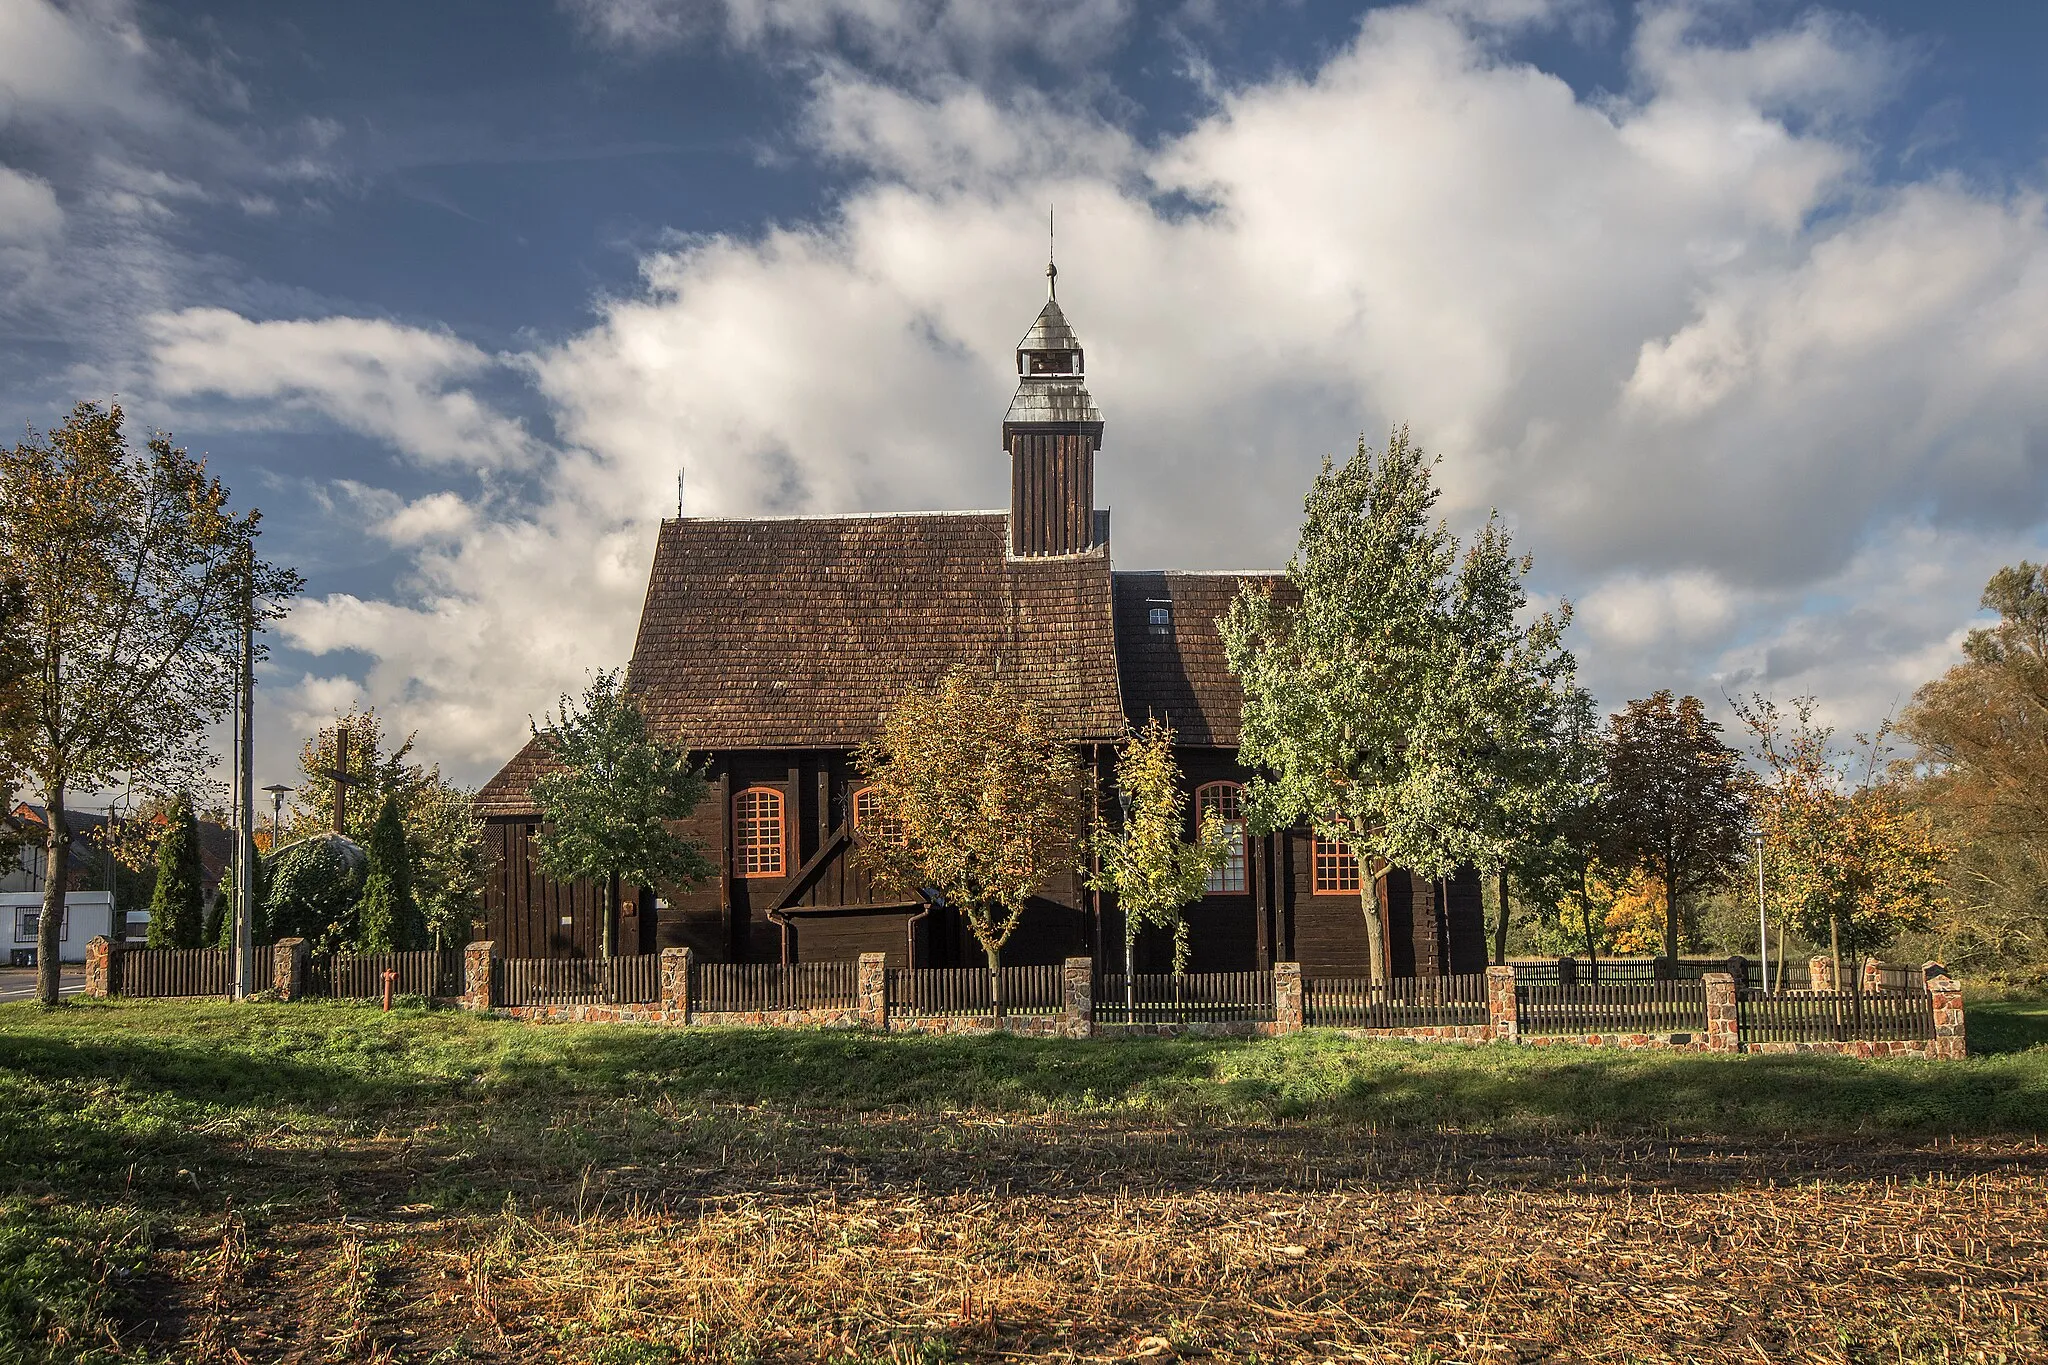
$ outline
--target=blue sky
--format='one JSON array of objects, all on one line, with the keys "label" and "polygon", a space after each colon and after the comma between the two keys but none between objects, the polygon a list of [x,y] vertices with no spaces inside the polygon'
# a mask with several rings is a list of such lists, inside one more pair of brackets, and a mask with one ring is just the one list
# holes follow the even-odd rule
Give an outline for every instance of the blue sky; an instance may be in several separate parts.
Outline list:
[{"label": "blue sky", "polygon": [[1869,723],[1947,662],[1991,568],[2040,551],[2048,456],[2048,223],[2042,214],[2048,5],[1480,0],[1382,6],[1110,0],[562,0],[562,4],[166,4],[0,0],[0,416],[48,427],[74,399],[120,393],[137,425],[171,428],[268,516],[267,547],[311,580],[263,681],[262,753],[281,772],[295,737],[351,701],[375,703],[460,778],[486,777],[557,693],[627,654],[655,525],[686,462],[695,514],[999,506],[1009,351],[1040,300],[1044,204],[1059,205],[1063,303],[1090,348],[1092,387],[1109,420],[1101,481],[1125,567],[1237,568],[1281,563],[1315,462],[1403,419],[1444,459],[1447,515],[1467,527],[1497,507],[1538,557],[1537,590],[1576,601],[1585,676],[1609,705],[1652,688],[1819,695],[1837,720]]}]

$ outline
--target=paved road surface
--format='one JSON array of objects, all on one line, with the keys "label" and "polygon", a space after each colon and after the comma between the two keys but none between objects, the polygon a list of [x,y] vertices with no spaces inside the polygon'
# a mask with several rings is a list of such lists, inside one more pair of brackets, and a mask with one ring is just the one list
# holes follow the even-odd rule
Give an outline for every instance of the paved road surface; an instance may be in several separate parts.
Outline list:
[{"label": "paved road surface", "polygon": [[[34,998],[36,973],[33,969],[0,968],[0,1003],[28,1000]],[[65,995],[73,995],[83,991],[84,971],[82,964],[63,964],[60,976],[60,992]]]}]

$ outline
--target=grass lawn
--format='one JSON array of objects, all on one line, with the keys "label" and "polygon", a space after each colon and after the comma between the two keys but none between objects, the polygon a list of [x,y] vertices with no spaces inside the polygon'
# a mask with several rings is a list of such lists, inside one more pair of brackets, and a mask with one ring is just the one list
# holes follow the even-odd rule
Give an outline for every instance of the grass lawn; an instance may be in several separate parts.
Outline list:
[{"label": "grass lawn", "polygon": [[2016,997],[1971,1002],[1972,1061],[1954,1064],[1367,1044],[1312,1033],[1273,1041],[940,1039],[807,1032],[524,1025],[420,1008],[155,1002],[0,1008],[0,1360],[596,1361],[1155,1359],[1465,1361],[2017,1361],[2046,1358],[2048,1001]]}]

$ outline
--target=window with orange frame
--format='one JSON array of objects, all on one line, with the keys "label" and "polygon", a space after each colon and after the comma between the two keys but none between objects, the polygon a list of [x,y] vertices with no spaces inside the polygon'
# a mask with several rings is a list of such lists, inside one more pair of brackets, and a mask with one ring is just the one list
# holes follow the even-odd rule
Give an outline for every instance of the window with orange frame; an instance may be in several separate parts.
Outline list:
[{"label": "window with orange frame", "polygon": [[1319,894],[1358,893],[1361,888],[1360,867],[1356,856],[1345,844],[1317,836],[1313,842],[1313,893]]},{"label": "window with orange frame", "polygon": [[784,794],[772,788],[756,787],[740,791],[734,798],[734,844],[735,870],[744,878],[786,876]]}]

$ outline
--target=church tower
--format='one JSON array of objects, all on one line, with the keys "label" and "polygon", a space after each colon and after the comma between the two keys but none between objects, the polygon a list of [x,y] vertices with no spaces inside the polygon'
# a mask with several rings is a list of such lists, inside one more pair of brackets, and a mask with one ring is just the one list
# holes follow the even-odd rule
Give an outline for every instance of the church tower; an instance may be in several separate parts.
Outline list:
[{"label": "church tower", "polygon": [[1085,386],[1083,351],[1056,300],[1056,265],[1047,263],[1048,300],[1016,351],[1019,385],[1002,426],[1012,468],[1010,555],[1024,557],[1076,554],[1096,547],[1092,468],[1105,424]]}]

